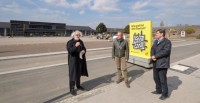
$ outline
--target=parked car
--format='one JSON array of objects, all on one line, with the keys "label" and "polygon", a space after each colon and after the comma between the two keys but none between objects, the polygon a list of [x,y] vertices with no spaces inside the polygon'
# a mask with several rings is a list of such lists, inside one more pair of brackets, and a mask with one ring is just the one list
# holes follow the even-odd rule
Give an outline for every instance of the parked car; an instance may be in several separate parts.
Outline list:
[{"label": "parked car", "polygon": [[[116,34],[114,37],[113,35],[113,40],[117,38]],[[126,37],[127,36],[123,35],[123,38],[126,39]]]},{"label": "parked car", "polygon": [[99,33],[98,35],[97,33],[97,39],[103,39],[103,35]]}]

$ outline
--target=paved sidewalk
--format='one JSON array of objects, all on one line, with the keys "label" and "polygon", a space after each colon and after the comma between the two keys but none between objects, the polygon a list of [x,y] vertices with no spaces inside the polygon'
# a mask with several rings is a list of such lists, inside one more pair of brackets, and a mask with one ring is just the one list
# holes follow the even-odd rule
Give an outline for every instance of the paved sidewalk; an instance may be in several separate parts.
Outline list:
[{"label": "paved sidewalk", "polygon": [[[89,96],[85,96],[85,98],[80,99],[81,96],[87,95],[98,90],[89,91],[88,93],[82,94],[62,101],[59,103],[112,103],[200,103],[200,69],[198,69],[192,73],[190,74],[186,74],[175,71],[170,69],[168,72],[168,79],[169,93],[169,97],[167,100],[163,101],[159,100],[160,95],[154,95],[150,93],[154,90],[155,85],[153,79],[153,75],[152,70],[148,71],[138,78],[128,78],[134,81],[131,82],[131,88],[129,89],[125,87],[124,83],[116,84],[114,83],[106,87],[100,88],[101,92],[102,93],[96,93],[96,95]],[[178,64],[183,64],[189,66],[195,67],[196,68],[200,68],[200,64],[199,62],[200,58],[200,54],[196,56],[192,57],[172,64],[172,66]]]}]

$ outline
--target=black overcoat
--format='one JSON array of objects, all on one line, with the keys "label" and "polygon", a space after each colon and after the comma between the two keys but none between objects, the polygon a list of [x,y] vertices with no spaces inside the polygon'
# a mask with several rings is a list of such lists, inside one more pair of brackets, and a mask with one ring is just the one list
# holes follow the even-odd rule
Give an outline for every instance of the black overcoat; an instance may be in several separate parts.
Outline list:
[{"label": "black overcoat", "polygon": [[170,68],[170,60],[171,50],[172,44],[171,46],[171,41],[165,38],[163,38],[163,39],[158,45],[157,42],[158,42],[156,39],[151,49],[151,56],[155,56],[157,60],[156,61],[152,61],[153,63],[153,68]]},{"label": "black overcoat", "polygon": [[[79,40],[72,39],[68,41],[66,46],[68,53],[68,59],[69,73],[69,77],[70,81],[75,81],[79,78],[81,77],[79,76],[88,76],[87,66],[85,54],[83,55],[83,59],[80,59],[80,52],[83,50],[85,50],[86,53],[86,49],[82,40],[79,39]],[[80,46],[77,47],[75,46],[76,42],[80,42]]]}]

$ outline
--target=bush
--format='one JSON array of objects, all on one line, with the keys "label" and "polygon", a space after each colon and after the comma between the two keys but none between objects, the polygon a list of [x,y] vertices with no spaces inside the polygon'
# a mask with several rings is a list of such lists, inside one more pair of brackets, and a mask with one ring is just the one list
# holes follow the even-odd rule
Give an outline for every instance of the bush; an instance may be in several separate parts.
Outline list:
[{"label": "bush", "polygon": [[185,28],[185,30],[186,34],[190,34],[195,33],[195,29],[190,27],[189,27]]},{"label": "bush", "polygon": [[200,39],[200,33],[198,36],[197,34],[197,39]]}]

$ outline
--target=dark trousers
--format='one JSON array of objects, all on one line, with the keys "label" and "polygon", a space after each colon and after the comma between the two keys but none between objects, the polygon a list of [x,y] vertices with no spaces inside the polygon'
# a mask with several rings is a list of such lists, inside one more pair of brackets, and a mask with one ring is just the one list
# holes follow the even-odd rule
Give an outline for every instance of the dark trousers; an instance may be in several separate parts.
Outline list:
[{"label": "dark trousers", "polygon": [[163,96],[168,96],[168,92],[167,77],[167,70],[169,69],[165,68],[153,68],[153,75],[156,86],[156,91],[162,93]]},{"label": "dark trousers", "polygon": [[70,90],[75,89],[75,84],[77,88],[80,87],[80,77],[78,77],[76,81],[70,81],[69,85],[70,83]]}]

